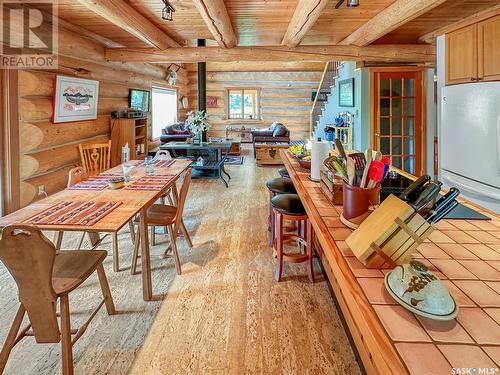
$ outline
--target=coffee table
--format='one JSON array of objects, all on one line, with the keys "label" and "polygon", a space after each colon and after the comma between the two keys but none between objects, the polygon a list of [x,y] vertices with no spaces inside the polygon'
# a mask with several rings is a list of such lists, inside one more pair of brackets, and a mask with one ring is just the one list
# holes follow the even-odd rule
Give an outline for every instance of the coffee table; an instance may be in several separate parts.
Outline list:
[{"label": "coffee table", "polygon": [[[199,145],[195,145],[191,143],[183,142],[170,142],[160,146],[160,149],[170,151],[173,157],[178,157],[177,152],[179,150],[186,150],[187,157],[193,161],[190,166],[193,169],[201,171],[213,171],[217,172],[215,178],[220,179],[224,182],[225,186],[228,187],[228,182],[231,178],[231,177],[224,168],[224,163],[227,158],[232,145],[235,143],[232,139],[226,140],[215,140],[217,141],[212,140],[209,142],[203,142]],[[204,163],[202,166],[196,165],[196,161],[200,155],[204,159]],[[228,180],[224,179],[223,174],[227,176]]]}]

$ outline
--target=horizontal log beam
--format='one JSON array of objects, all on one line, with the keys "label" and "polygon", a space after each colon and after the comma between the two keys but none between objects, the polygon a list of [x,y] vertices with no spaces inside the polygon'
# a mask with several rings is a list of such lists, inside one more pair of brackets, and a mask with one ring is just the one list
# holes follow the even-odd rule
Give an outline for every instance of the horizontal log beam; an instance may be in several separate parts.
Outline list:
[{"label": "horizontal log beam", "polygon": [[301,46],[293,48],[282,46],[269,46],[237,47],[230,49],[215,47],[194,47],[172,48],[160,51],[152,49],[133,49],[129,48],[117,49],[106,49],[106,57],[109,61],[130,62],[142,62],[159,63],[173,61],[188,63],[193,62],[223,62],[246,61],[260,61],[264,63],[268,61],[319,61],[323,62],[344,60],[361,61],[406,62],[435,62],[435,46],[423,45],[372,45],[364,47],[335,45],[333,46]]},{"label": "horizontal log beam", "polygon": [[178,43],[130,5],[123,0],[78,0],[78,2],[84,5],[92,11],[133,35],[147,44],[160,49],[164,49],[170,47],[180,47]]},{"label": "horizontal log beam", "polygon": [[442,4],[446,0],[397,0],[374,17],[364,24],[350,35],[339,43],[343,45],[353,45],[364,46],[368,45],[376,40],[415,18]]},{"label": "horizontal log beam", "polygon": [[289,47],[294,47],[300,44],[301,41],[315,23],[329,2],[328,0],[299,0],[282,42],[282,45],[285,45]]},{"label": "horizontal log beam", "polygon": [[237,45],[237,39],[229,16],[224,1],[222,0],[193,0],[194,4],[205,22],[208,28],[220,47],[227,48],[231,48]]}]

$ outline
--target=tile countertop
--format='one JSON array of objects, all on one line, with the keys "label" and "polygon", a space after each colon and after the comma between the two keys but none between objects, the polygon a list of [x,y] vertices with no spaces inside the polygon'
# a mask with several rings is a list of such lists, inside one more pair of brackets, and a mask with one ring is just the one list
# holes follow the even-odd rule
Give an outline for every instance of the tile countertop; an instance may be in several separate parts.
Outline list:
[{"label": "tile countertop", "polygon": [[288,151],[281,151],[282,158],[315,229],[317,242],[321,245],[320,256],[363,362],[368,373],[452,374],[452,368],[498,369],[488,373],[498,373],[500,366],[500,218],[485,211],[480,212],[493,218],[489,221],[473,220],[442,220],[435,225],[436,230],[419,247],[415,256],[441,279],[455,299],[460,308],[457,318],[449,322],[436,321],[418,316],[401,307],[386,291],[383,278],[388,269],[368,269],[355,258],[345,241],[351,232],[339,219],[342,207],[332,206],[322,192],[318,184],[308,179],[309,173],[300,167]]}]

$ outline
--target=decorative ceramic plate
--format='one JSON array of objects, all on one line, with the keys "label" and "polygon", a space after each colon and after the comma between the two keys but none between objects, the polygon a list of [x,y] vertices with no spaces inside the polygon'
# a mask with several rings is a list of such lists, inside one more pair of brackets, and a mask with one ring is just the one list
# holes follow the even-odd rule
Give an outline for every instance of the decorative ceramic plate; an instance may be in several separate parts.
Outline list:
[{"label": "decorative ceramic plate", "polygon": [[409,263],[396,266],[391,272],[387,273],[384,279],[386,288],[393,298],[402,306],[414,313],[431,319],[442,320],[452,320],[457,316],[459,308],[455,301],[441,281],[420,262],[414,260]]}]

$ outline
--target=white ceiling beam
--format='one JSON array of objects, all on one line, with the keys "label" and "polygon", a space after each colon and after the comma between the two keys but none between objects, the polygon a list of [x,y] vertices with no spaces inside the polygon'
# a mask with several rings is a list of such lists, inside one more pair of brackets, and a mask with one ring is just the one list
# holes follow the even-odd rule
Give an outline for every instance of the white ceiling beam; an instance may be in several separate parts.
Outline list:
[{"label": "white ceiling beam", "polygon": [[350,45],[365,46],[371,43],[401,26],[441,4],[447,0],[397,0],[379,13],[339,43],[342,45]]},{"label": "white ceiling beam", "polygon": [[195,5],[211,33],[220,47],[227,48],[235,47],[237,43],[237,38],[232,25],[230,18],[223,0],[193,0]]}]

